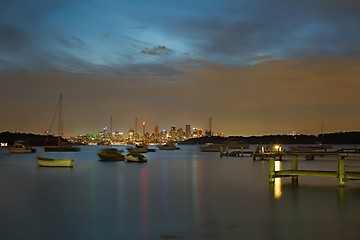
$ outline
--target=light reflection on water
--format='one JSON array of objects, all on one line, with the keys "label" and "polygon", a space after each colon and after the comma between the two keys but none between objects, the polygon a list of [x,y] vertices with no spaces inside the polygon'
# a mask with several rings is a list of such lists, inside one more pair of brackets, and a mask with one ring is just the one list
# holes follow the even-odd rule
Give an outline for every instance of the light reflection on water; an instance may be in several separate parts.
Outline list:
[{"label": "light reflection on water", "polygon": [[[275,178],[274,187],[273,185],[274,191],[274,198],[280,198],[282,194],[281,183],[282,179],[280,178]],[[275,161],[275,171],[278,171],[282,169],[281,167],[281,163],[283,162],[279,161]]]},{"label": "light reflection on water", "polygon": [[[0,239],[169,239],[270,239],[288,239],[289,234],[294,239],[353,239],[359,236],[360,182],[348,182],[344,188],[339,188],[336,178],[300,177],[298,186],[291,185],[291,178],[277,179],[273,189],[269,183],[269,161],[254,161],[249,157],[226,157],[220,158],[218,153],[207,153],[199,152],[196,146],[180,146],[182,150],[172,151],[158,151],[146,154],[149,160],[146,164],[135,164],[123,162],[99,162],[96,153],[100,147],[85,147],[77,153],[51,153],[47,156],[71,157],[75,158],[75,167],[71,169],[37,168],[35,162],[35,154],[15,155],[7,155],[1,149],[0,160]],[[312,167],[330,169],[336,167],[336,161],[321,159],[313,161],[299,160],[299,169]],[[288,159],[284,159],[276,166],[282,169],[290,168],[292,162]],[[38,152],[45,154],[38,148]]]}]

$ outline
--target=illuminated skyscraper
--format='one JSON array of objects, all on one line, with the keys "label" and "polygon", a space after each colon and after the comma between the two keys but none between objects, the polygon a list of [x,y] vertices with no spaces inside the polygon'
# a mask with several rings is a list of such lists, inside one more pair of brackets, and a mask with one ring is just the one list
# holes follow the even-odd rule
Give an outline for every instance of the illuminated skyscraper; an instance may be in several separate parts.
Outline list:
[{"label": "illuminated skyscraper", "polygon": [[185,134],[187,138],[190,138],[191,136],[191,129],[190,125],[186,125],[185,128]]},{"label": "illuminated skyscraper", "polygon": [[146,129],[146,122],[144,121],[142,122],[143,132],[143,138],[145,138],[146,131],[145,127]]},{"label": "illuminated skyscraper", "polygon": [[135,131],[131,128],[128,133],[129,135],[129,139],[133,140],[135,136]]}]

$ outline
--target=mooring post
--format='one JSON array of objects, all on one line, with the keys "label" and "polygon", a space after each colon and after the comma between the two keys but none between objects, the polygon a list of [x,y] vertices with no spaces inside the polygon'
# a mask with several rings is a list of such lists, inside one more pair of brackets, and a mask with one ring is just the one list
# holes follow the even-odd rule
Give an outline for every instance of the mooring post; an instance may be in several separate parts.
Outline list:
[{"label": "mooring post", "polygon": [[269,161],[269,179],[270,183],[274,183],[275,181],[275,158],[273,157],[271,157]]},{"label": "mooring post", "polygon": [[345,184],[346,177],[345,176],[345,156],[340,155],[340,157],[338,161],[338,172],[339,184],[340,186],[344,186]]},{"label": "mooring post", "polygon": [[223,147],[220,147],[220,157],[224,156],[223,155]]},{"label": "mooring post", "polygon": [[[293,155],[291,159],[291,169],[294,170],[298,170],[298,157],[297,155]],[[297,184],[298,182],[298,176],[292,176],[292,182],[293,184]]]}]

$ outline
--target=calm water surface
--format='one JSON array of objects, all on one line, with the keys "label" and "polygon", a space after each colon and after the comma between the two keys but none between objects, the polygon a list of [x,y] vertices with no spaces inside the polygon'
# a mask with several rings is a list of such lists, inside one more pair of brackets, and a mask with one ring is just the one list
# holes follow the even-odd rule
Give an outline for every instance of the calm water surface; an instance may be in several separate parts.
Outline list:
[{"label": "calm water surface", "polygon": [[[345,188],[339,188],[337,178],[311,177],[300,177],[298,186],[293,186],[290,179],[277,179],[275,187],[268,184],[269,161],[254,161],[249,157],[226,157],[220,158],[219,153],[208,153],[200,152],[197,146],[180,146],[181,150],[147,152],[148,162],[143,164],[122,162],[99,162],[96,154],[101,146],[82,146],[81,152],[69,153],[44,153],[42,148],[37,148],[37,154],[8,154],[6,148],[0,149],[0,240],[37,239],[67,240],[78,239],[130,239],[277,239],[357,239],[360,235],[360,181],[347,182]],[[35,158],[38,153],[51,157],[70,157],[75,159],[74,169],[40,168],[36,166]],[[313,169],[336,170],[336,158],[323,157],[310,161],[300,160],[299,169]],[[279,164],[282,169],[290,168],[291,162],[286,158]],[[347,164],[352,166],[359,165],[357,160],[352,160]]]}]

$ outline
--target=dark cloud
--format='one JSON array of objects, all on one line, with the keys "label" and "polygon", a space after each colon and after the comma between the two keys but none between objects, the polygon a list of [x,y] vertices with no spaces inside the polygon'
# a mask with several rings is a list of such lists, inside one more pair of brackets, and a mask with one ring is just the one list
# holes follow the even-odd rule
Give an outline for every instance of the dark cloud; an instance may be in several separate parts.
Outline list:
[{"label": "dark cloud", "polygon": [[30,39],[29,38],[28,33],[21,27],[14,26],[9,24],[7,24],[0,22],[0,49],[6,50],[17,51],[25,48],[30,45],[28,44]]},{"label": "dark cloud", "polygon": [[[360,2],[353,0],[342,1],[312,0],[297,1],[279,0],[268,1],[264,0],[242,1],[228,0],[211,2],[203,1],[191,2],[191,8],[189,8],[190,1],[170,2],[161,0],[156,2],[136,1],[136,5],[128,0],[120,4],[115,1],[93,2],[89,3],[83,0],[27,1],[15,0],[0,3],[0,49],[9,55],[2,60],[14,66],[19,65],[16,61],[21,60],[28,61],[32,58],[32,65],[41,66],[43,62],[37,63],[33,60],[48,58],[49,65],[63,69],[65,65],[75,66],[102,65],[128,65],[122,59],[128,60],[132,64],[144,64],[143,60],[153,62],[154,58],[146,58],[146,56],[172,56],[166,60],[179,63],[190,62],[189,57],[182,53],[187,53],[195,59],[205,59],[210,63],[218,63],[234,65],[245,65],[261,56],[272,56],[272,59],[285,59],[350,54],[357,54],[360,36],[359,26],[360,18],[359,14]],[[67,55],[73,55],[70,59],[76,59],[76,64],[60,61],[69,59],[62,51],[67,51]],[[147,11],[155,7],[158,11]],[[156,46],[159,41],[164,44]],[[271,60],[263,58],[261,61]]]},{"label": "dark cloud", "polygon": [[144,30],[148,29],[148,26],[133,26],[135,27],[130,27],[127,29],[132,30]]},{"label": "dark cloud", "polygon": [[77,48],[75,49],[83,48],[87,45],[86,44],[82,39],[73,36],[66,38],[62,37],[58,37],[57,39],[59,43],[68,48]]},{"label": "dark cloud", "polygon": [[163,45],[159,45],[159,46],[151,48],[152,49],[146,48],[141,51],[142,54],[149,55],[169,55],[173,53],[173,51],[165,46]]},{"label": "dark cloud", "polygon": [[[215,11],[205,18],[197,17],[177,20],[171,23],[177,25],[171,30],[180,35],[185,35],[184,39],[188,39],[190,44],[196,45],[197,51],[213,62],[223,61],[227,58],[231,60],[245,58],[249,59],[261,55],[271,55],[279,59],[290,58],[334,55],[340,55],[352,46],[357,46],[360,35],[356,23],[360,22],[360,15],[356,12],[360,11],[359,1],[327,1],[323,0],[313,1],[301,1],[297,2],[284,0],[266,1],[262,0],[256,1],[227,1]],[[243,60],[236,63],[244,63]]]},{"label": "dark cloud", "polygon": [[179,69],[176,65],[171,64],[155,63],[144,63],[142,64],[132,64],[115,66],[117,65],[111,66],[103,66],[99,68],[97,68],[103,72],[103,73],[107,73],[112,75],[125,76],[161,76],[170,77],[172,76],[184,74],[184,72],[180,70]]}]

